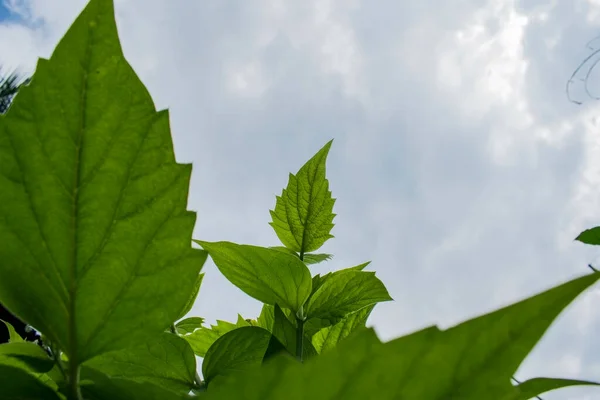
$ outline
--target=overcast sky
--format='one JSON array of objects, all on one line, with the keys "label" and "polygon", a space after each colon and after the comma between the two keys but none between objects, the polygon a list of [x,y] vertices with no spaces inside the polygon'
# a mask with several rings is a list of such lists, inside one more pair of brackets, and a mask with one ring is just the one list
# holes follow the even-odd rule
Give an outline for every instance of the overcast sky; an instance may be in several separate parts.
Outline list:
[{"label": "overcast sky", "polygon": [[[334,139],[326,170],[336,202],[334,236],[321,250],[335,254],[332,262],[312,267],[313,272],[349,267],[368,260],[396,301],[377,306],[369,321],[385,341],[435,323],[444,328],[521,299],[588,272],[587,263],[600,263],[600,251],[572,241],[580,231],[600,224],[600,102],[583,95],[581,83],[573,85],[573,97],[584,102],[579,107],[568,100],[564,87],[574,69],[591,52],[585,44],[600,34],[600,1],[472,0],[453,1],[267,0],[116,0],[116,14],[125,55],[149,89],[159,109],[169,108],[177,160],[194,163],[189,208],[198,212],[194,238],[211,241],[225,240],[266,246],[279,244],[269,223],[276,196],[287,183],[288,172],[294,172],[330,139]],[[595,286],[563,314],[520,369],[517,377],[552,376],[600,380],[600,286]],[[0,64],[32,71],[38,57],[47,57],[85,4],[86,0],[0,0]],[[246,318],[256,317],[261,306],[226,281],[209,260],[200,294],[191,315],[234,321],[239,311]],[[544,400],[600,399],[600,389],[574,388],[543,395]],[[600,95],[600,70],[591,76],[590,88]]]}]

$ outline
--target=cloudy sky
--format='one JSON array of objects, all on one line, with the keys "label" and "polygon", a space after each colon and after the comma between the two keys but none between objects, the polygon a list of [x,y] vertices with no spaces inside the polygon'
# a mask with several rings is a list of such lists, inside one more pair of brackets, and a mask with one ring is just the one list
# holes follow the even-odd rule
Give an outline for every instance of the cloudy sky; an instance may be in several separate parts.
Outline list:
[{"label": "cloudy sky", "polygon": [[[335,237],[321,249],[336,256],[332,262],[312,268],[323,272],[370,261],[396,301],[378,306],[369,321],[385,340],[434,324],[446,327],[518,300],[585,273],[589,262],[600,264],[600,251],[572,241],[579,232],[600,223],[600,102],[585,95],[581,81],[572,85],[571,96],[584,104],[569,102],[564,85],[580,62],[592,52],[585,45],[600,34],[600,1],[484,0],[398,2],[354,0],[228,0],[224,1],[116,0],[116,13],[125,55],[149,89],[159,109],[169,108],[178,162],[194,162],[189,208],[198,212],[195,239],[276,246],[268,212],[287,180],[288,172],[294,172],[330,139],[335,139],[328,160],[328,176],[336,204]],[[516,374],[522,380],[536,375],[600,380],[600,342],[594,338],[600,330],[600,286],[579,298],[559,319]],[[0,64],[32,72],[38,57],[49,57],[55,45],[85,5],[85,0],[0,0]],[[227,282],[209,261],[202,290],[191,314],[234,321],[238,312],[247,318],[257,316],[260,305]],[[600,398],[600,390],[574,388],[543,395],[544,400],[579,400]],[[589,81],[591,93],[600,95],[600,70]]]}]

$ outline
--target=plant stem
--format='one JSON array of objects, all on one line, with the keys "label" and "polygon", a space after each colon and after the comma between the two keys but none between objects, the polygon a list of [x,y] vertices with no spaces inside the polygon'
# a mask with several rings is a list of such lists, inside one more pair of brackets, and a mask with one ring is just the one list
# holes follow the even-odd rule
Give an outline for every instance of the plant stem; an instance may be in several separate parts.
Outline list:
[{"label": "plant stem", "polygon": [[176,328],[174,324],[171,324],[170,327],[170,332],[174,334],[177,334]]},{"label": "plant stem", "polygon": [[73,364],[69,366],[69,374],[68,391],[67,400],[82,400],[79,384],[80,366]]},{"label": "plant stem", "polygon": [[299,362],[303,361],[302,357],[303,353],[303,349],[304,329],[304,322],[305,322],[303,318],[298,318],[297,316],[296,321],[297,325],[296,336],[296,356]]}]

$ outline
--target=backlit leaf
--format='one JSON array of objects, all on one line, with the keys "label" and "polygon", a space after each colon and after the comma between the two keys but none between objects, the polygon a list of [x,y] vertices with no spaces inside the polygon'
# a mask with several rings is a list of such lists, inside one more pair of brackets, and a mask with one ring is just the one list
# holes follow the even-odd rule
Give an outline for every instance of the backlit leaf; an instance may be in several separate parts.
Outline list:
[{"label": "backlit leaf", "polygon": [[382,282],[377,278],[373,272],[368,272],[351,270],[338,273],[334,273],[327,279],[323,282],[310,298],[304,310],[308,318],[342,318],[347,314],[357,311],[364,307],[380,302],[392,300]]},{"label": "backlit leaf", "polygon": [[179,322],[175,325],[177,332],[181,335],[189,334],[196,330],[201,328],[204,321],[204,319],[199,317],[191,317],[183,320]]},{"label": "backlit leaf", "polygon": [[203,360],[202,371],[205,381],[209,384],[217,376],[225,376],[254,367],[261,365],[272,335],[270,332],[262,328],[250,326],[236,329],[227,333],[221,337],[211,346]]},{"label": "backlit leaf", "polygon": [[9,342],[24,342],[25,340],[19,335],[11,324],[5,321],[1,320],[0,319],[0,323],[3,323],[6,327],[8,331],[9,335]]},{"label": "backlit leaf", "polygon": [[192,308],[194,304],[200,289],[201,284],[204,276],[203,272],[197,276],[194,284],[192,293],[188,299],[187,303],[179,314],[177,320],[183,318]]},{"label": "backlit leaf", "polygon": [[157,112],[148,92],[123,55],[117,33],[112,0],[91,0],[60,42],[49,60],[40,59],[31,83],[20,90],[7,114],[0,119],[0,284],[0,300],[11,312],[38,329],[65,352],[71,362],[77,365],[95,356],[157,338],[174,321],[189,298],[193,285],[206,256],[204,252],[191,248],[191,237],[196,213],[186,211],[191,165],[175,163],[167,111]]},{"label": "backlit leaf", "polygon": [[369,316],[375,305],[370,305],[354,313],[348,315],[337,323],[326,327],[320,330],[313,335],[311,341],[317,352],[320,353],[333,350],[337,346],[339,342],[343,340],[359,328],[364,327]]},{"label": "backlit leaf", "polygon": [[289,308],[297,312],[304,303],[310,294],[312,285],[310,271],[299,258],[277,250],[247,245],[240,245],[229,242],[206,242],[194,240],[207,251],[220,271],[228,280],[250,296],[264,303],[273,305],[277,303],[284,307]]},{"label": "backlit leaf", "polygon": [[195,356],[190,346],[184,339],[170,333],[163,333],[157,340],[125,349],[104,354],[87,362],[85,366],[95,369],[113,378],[123,378],[140,382],[149,382],[167,389],[187,393],[195,386],[196,362]]},{"label": "backlit leaf", "polygon": [[51,388],[32,375],[19,368],[6,365],[0,364],[0,398],[10,400],[61,400],[58,394]]},{"label": "backlit leaf", "polygon": [[332,141],[330,141],[320,150],[301,168],[296,175],[290,174],[288,185],[282,192],[281,196],[277,196],[275,209],[270,212],[272,219],[271,225],[282,243],[288,248],[303,255],[303,254],[318,250],[329,238],[333,238],[330,232],[334,225],[333,220],[335,216],[333,208],[335,202],[329,190],[329,183],[326,177],[326,160]]},{"label": "backlit leaf", "polygon": [[361,400],[375,397],[379,400],[406,399],[432,400],[449,399],[474,400],[521,400],[547,390],[567,386],[567,382],[547,381],[527,382],[520,388],[511,384],[511,377],[559,313],[579,294],[600,278],[600,272],[579,278],[517,303],[443,331],[434,326],[384,344],[380,343],[371,329],[365,329],[343,341],[336,348],[310,360],[304,364],[273,361],[259,370],[233,376],[225,385],[220,385],[207,392],[207,399],[273,400],[277,399],[296,400]]}]

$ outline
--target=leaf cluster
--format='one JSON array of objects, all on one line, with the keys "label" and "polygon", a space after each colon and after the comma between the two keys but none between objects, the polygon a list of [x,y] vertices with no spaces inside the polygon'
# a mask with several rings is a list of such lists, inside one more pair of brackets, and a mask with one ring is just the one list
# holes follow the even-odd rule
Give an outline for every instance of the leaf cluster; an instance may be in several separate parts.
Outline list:
[{"label": "leaf cluster", "polygon": [[[282,245],[269,247],[191,239],[196,215],[186,209],[192,165],[176,163],[166,111],[156,111],[152,99],[122,54],[111,0],[91,0],[64,36],[49,60],[40,59],[31,83],[22,87],[7,114],[0,119],[0,303],[42,333],[44,348],[23,341],[10,324],[6,324],[11,339],[0,347],[0,399],[134,400],[231,399],[413,399],[428,400],[459,399],[526,400],[550,390],[575,385],[598,385],[593,382],[538,377],[513,386],[510,378],[559,313],[581,293],[600,279],[600,272],[586,275],[504,308],[444,330],[433,326],[385,343],[365,324],[375,305],[392,300],[383,282],[371,271],[365,270],[369,262],[323,274],[311,272],[333,256],[319,251],[332,236],[335,203],[325,172],[331,140],[292,175],[276,200],[270,223]],[[199,316],[188,316],[203,282],[202,267],[209,256],[228,281],[264,305],[256,319],[239,316],[236,322],[218,321],[210,326]],[[600,245],[599,227],[580,234],[579,241]],[[197,373],[196,356],[202,357],[202,377]]]}]

